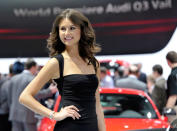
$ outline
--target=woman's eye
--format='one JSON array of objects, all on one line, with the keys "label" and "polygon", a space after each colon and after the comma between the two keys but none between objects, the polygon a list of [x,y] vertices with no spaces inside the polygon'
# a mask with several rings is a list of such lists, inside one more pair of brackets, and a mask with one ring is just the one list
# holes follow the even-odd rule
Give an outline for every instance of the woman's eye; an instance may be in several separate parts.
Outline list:
[{"label": "woman's eye", "polygon": [[70,27],[71,30],[77,29],[74,27]]},{"label": "woman's eye", "polygon": [[67,29],[65,27],[61,27],[61,28],[59,29],[63,31]]}]

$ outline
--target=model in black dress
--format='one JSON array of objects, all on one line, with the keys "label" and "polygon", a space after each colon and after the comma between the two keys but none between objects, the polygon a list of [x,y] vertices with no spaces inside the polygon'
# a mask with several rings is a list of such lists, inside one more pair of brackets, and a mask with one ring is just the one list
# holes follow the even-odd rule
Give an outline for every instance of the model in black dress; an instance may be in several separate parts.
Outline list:
[{"label": "model in black dress", "polygon": [[[63,76],[63,66],[59,65],[60,72],[58,68],[58,61],[54,58],[50,59],[44,67],[40,71],[33,81],[27,86],[20,96],[19,101],[27,107],[35,112],[40,114],[43,116],[48,117],[57,121],[56,125],[54,129],[56,131],[106,131],[103,112],[100,101],[99,91],[97,87],[99,82],[97,77],[100,72],[99,63],[94,56],[98,52],[101,50],[100,46],[96,44],[96,39],[94,31],[90,22],[87,17],[80,12],[74,9],[66,9],[59,14],[56,18],[53,23],[52,29],[47,40],[47,46],[50,53],[50,57],[53,57],[57,54],[64,54],[66,59],[65,58],[65,64],[66,70],[64,69],[65,73],[70,75]],[[58,86],[59,91],[62,97],[61,104],[63,108],[58,112],[55,112],[41,105],[34,97],[41,88],[51,79],[55,79]],[[87,74],[77,74],[77,72],[84,72]],[[58,55],[57,59],[61,57],[63,61],[62,55]],[[59,64],[64,64],[64,62],[59,61]],[[95,68],[95,72],[93,72],[93,67]]]},{"label": "model in black dress", "polygon": [[78,119],[74,120],[73,118],[69,117],[61,121],[58,121],[55,126],[54,131],[98,131],[97,116],[96,114],[95,93],[98,86],[98,80],[96,74],[73,74],[65,76],[63,76],[63,69],[64,63],[63,56],[59,55],[56,57],[59,62],[60,66],[60,78],[55,80],[59,86],[58,86],[60,94],[62,97],[62,107],[73,105],[77,107],[80,111],[78,113],[82,116]]}]

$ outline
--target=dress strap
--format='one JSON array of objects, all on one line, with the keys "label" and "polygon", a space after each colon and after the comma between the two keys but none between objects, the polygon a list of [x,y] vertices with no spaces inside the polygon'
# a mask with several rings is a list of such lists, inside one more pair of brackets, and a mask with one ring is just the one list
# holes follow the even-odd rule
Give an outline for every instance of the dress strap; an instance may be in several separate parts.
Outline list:
[{"label": "dress strap", "polygon": [[64,59],[62,55],[63,54],[60,54],[55,57],[57,60],[58,60],[59,64],[60,78],[63,79],[63,75],[64,65]]},{"label": "dress strap", "polygon": [[57,84],[60,84],[58,86],[59,92],[62,96],[63,90],[62,92],[63,88],[63,78],[64,80],[63,76],[64,64],[64,59],[62,55],[63,54],[59,54],[56,56],[55,57],[58,61],[59,65],[60,77],[59,79],[55,79],[55,82],[56,80]]}]

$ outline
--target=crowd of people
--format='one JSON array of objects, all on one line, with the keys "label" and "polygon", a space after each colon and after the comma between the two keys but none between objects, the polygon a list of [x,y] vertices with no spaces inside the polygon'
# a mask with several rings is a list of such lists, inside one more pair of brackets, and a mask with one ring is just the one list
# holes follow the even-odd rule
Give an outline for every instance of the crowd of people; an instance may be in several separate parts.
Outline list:
[{"label": "crowd of people", "polygon": [[149,94],[156,105],[160,112],[161,114],[164,109],[165,108],[170,109],[168,108],[173,108],[177,111],[176,103],[177,95],[177,54],[175,51],[171,51],[167,53],[166,58],[168,64],[171,69],[171,73],[166,81],[164,77],[163,76],[163,70],[164,70],[161,65],[157,64],[152,67],[152,73],[147,75],[146,73],[141,72],[141,69],[142,65],[140,64],[133,64],[131,65],[127,68],[120,66],[116,67],[115,71],[113,76],[109,75],[109,70],[104,67],[101,67],[101,87],[110,88],[115,88],[119,87],[124,88],[129,88],[141,90]]},{"label": "crowd of people", "polygon": [[[166,56],[167,63],[171,69],[171,72],[167,80],[163,76],[163,69],[161,65],[157,64],[152,67],[152,73],[147,75],[141,71],[141,64],[133,64],[128,67],[127,71],[125,67],[120,66],[115,69],[115,75],[111,76],[108,72],[109,70],[105,67],[100,67],[100,87],[105,88],[115,88],[119,87],[124,88],[131,88],[141,90],[149,94],[152,99],[161,113],[166,109],[172,108],[177,112],[177,106],[176,102],[177,98],[177,52],[171,50]],[[35,130],[38,120],[35,116],[34,112],[21,105],[18,100],[19,96],[24,89],[34,78],[41,68],[33,59],[28,59],[24,64],[18,61],[13,64],[9,65],[9,75],[0,75],[0,121],[1,125],[0,126],[0,130],[4,129],[7,131],[18,131],[20,127],[22,129],[27,129],[30,131]],[[51,101],[56,99],[56,94],[58,94],[57,85],[53,81],[49,81],[43,88],[35,97],[45,106],[47,100]]]},{"label": "crowd of people", "polygon": [[[10,65],[9,68],[9,74],[4,76],[1,76],[0,85],[0,130],[11,131],[16,131],[23,130],[32,131],[36,130],[36,125],[38,121],[37,117],[36,117],[35,113],[25,107],[19,103],[19,96],[21,93],[25,88],[33,79],[36,75],[40,69],[40,68],[34,60],[30,59],[28,59],[25,63],[21,63],[20,61],[15,62],[15,63]],[[48,104],[44,101],[50,101],[55,99],[55,93],[58,91],[56,85],[49,81],[43,88],[35,97],[44,105]]]}]

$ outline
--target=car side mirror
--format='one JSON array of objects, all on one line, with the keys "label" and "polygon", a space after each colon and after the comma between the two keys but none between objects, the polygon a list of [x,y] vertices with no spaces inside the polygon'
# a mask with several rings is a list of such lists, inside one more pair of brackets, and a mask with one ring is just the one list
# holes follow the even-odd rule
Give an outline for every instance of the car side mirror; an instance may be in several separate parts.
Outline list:
[{"label": "car side mirror", "polygon": [[162,112],[163,115],[168,116],[172,115],[176,115],[176,111],[174,109],[170,108],[164,108]]}]

